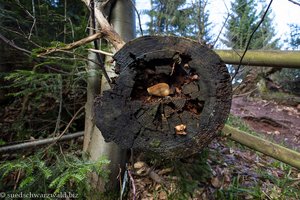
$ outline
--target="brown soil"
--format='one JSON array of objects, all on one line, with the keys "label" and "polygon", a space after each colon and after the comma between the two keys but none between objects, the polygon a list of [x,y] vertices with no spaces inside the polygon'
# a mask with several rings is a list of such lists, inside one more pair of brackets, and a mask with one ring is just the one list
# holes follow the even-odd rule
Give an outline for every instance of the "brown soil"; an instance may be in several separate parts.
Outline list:
[{"label": "brown soil", "polygon": [[283,144],[290,148],[294,148],[300,151],[300,104],[296,107],[292,106],[279,105],[278,103],[263,100],[243,97],[235,97],[232,101],[231,113],[236,116],[240,117],[248,124],[250,128],[259,133],[265,134],[269,138],[273,139],[279,144]]}]

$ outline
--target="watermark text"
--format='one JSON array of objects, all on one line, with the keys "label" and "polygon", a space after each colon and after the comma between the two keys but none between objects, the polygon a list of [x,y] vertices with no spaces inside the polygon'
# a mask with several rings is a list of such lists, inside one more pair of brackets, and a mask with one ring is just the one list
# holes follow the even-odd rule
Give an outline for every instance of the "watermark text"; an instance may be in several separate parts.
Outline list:
[{"label": "watermark text", "polygon": [[27,198],[31,199],[38,198],[63,198],[61,199],[70,198],[78,198],[78,194],[70,192],[62,192],[53,194],[47,193],[34,193],[30,192],[26,193],[21,192],[19,193],[12,193],[0,192],[0,198],[13,198],[11,199],[20,198]]}]

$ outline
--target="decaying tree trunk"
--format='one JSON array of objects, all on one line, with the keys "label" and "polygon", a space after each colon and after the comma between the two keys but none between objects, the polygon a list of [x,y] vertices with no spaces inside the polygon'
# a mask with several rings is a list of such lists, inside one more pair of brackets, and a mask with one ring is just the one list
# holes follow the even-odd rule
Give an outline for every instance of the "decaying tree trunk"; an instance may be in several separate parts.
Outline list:
[{"label": "decaying tree trunk", "polygon": [[114,57],[119,74],[112,89],[105,91],[102,96],[97,98],[95,105],[96,125],[101,131],[106,141],[114,141],[123,148],[134,148],[150,152],[155,152],[168,158],[188,156],[199,151],[218,135],[219,131],[222,129],[230,111],[231,99],[231,87],[230,76],[225,65],[213,51],[190,39],[166,36],[148,36],[136,39],[127,43]]}]

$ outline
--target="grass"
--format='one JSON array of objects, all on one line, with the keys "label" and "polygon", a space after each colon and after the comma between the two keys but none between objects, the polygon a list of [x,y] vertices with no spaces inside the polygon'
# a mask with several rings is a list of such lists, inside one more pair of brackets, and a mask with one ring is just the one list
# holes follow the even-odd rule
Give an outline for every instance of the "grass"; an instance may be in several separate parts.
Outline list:
[{"label": "grass", "polygon": [[[242,178],[238,175],[234,177],[231,182],[229,187],[217,190],[216,195],[216,199],[227,199],[231,200],[240,199],[292,199],[300,199],[300,181],[299,177],[300,173],[296,170],[290,166],[286,164],[276,160],[273,161],[266,164],[268,165],[264,167],[257,167],[255,171],[258,175],[258,179],[255,184],[250,187],[243,185]],[[237,127],[238,129],[246,132],[260,137],[265,138],[264,135],[261,135],[256,132],[252,131],[249,127],[241,118],[230,115],[227,121],[227,124],[234,127]],[[230,140],[229,139],[226,143],[229,147],[238,148],[242,150],[248,150],[250,149],[244,146]],[[256,152],[261,157],[263,154]],[[233,168],[237,166],[228,166]],[[280,173],[279,175],[276,173]]]}]

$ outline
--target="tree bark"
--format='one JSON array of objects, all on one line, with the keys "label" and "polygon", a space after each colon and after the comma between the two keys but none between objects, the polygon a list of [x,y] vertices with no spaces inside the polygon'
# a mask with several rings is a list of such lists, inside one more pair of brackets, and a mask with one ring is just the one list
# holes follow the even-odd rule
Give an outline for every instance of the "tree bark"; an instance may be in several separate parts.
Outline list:
[{"label": "tree bark", "polygon": [[119,74],[112,89],[104,92],[102,96],[98,97],[95,102],[95,121],[107,141],[113,141],[125,148],[132,148],[155,153],[168,158],[186,157],[199,151],[218,135],[218,130],[222,129],[230,110],[231,100],[231,87],[230,76],[225,65],[212,50],[192,40],[184,38],[168,36],[145,36],[128,42],[114,57]]},{"label": "tree bark", "polygon": [[[109,180],[107,183],[100,177],[93,175],[92,185],[99,191],[103,192],[107,190],[115,189],[118,184],[117,178],[121,166],[124,165],[126,158],[126,150],[121,150],[114,142],[106,143],[101,133],[94,123],[93,104],[95,96],[110,88],[109,84],[105,78],[101,78],[99,74],[95,73],[95,68],[93,63],[90,63],[89,72],[90,72],[88,84],[88,97],[86,107],[86,126],[84,150],[88,152],[91,160],[97,160],[101,156],[106,156],[111,161],[108,167],[110,174]],[[114,28],[113,32],[119,35],[127,41],[134,38],[135,34],[135,20],[134,9],[130,0],[117,0],[112,8],[111,13],[107,13]],[[111,36],[106,38],[113,46],[118,51],[124,44],[124,40],[114,34]],[[106,65],[107,74],[111,77],[115,76],[113,66]],[[102,34],[103,30],[112,31],[111,27],[108,23],[100,24]],[[102,13],[95,12],[98,21],[105,19]],[[95,59],[95,53],[90,53],[91,59]],[[106,58],[107,61],[112,58]],[[110,35],[109,31],[106,35]],[[117,43],[114,37],[117,38]],[[99,87],[101,82],[101,88]]]}]

